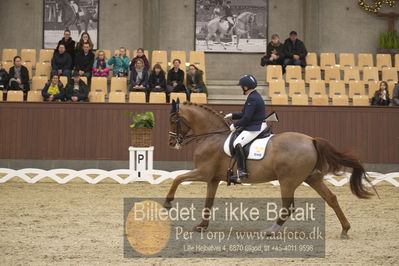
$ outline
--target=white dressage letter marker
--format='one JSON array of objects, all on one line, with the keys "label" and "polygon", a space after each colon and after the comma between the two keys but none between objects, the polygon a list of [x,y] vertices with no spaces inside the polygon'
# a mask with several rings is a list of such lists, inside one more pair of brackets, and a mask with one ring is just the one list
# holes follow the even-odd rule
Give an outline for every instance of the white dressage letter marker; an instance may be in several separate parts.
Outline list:
[{"label": "white dressage letter marker", "polygon": [[136,156],[136,164],[137,168],[136,171],[143,171],[147,170],[146,165],[147,158],[146,155],[146,151],[137,151]]}]

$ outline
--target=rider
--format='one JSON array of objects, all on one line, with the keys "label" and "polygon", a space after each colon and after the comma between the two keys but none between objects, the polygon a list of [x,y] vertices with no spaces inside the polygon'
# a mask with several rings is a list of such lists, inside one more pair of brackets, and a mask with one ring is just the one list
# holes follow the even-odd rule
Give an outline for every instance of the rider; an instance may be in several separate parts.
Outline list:
[{"label": "rider", "polygon": [[231,1],[227,0],[229,1],[223,1],[222,7],[224,12],[224,16],[220,19],[222,20],[220,21],[225,20],[228,22],[229,26],[227,32],[231,32],[230,31],[234,24],[233,17],[233,15],[230,4],[231,4]]},{"label": "rider", "polygon": [[265,119],[265,108],[264,101],[260,94],[255,89],[257,86],[257,81],[253,75],[244,75],[239,81],[239,86],[241,86],[244,95],[247,95],[247,99],[244,106],[242,113],[227,114],[224,119],[230,119],[239,120],[230,126],[231,131],[234,131],[238,126],[244,129],[236,139],[233,144],[238,167],[237,176],[233,177],[239,182],[241,178],[247,178],[248,176],[246,168],[246,158],[243,147],[254,139],[263,131],[267,128],[266,123],[262,121]]},{"label": "rider", "polygon": [[71,7],[73,8],[75,12],[77,17],[81,16],[85,15],[84,14],[83,10],[81,10],[76,1],[77,0],[71,0],[70,3]]}]

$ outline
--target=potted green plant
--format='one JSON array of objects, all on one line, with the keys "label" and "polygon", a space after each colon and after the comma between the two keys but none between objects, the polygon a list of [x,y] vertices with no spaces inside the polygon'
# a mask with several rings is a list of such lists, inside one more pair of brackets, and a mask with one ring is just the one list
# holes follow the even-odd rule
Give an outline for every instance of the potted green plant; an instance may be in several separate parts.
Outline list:
[{"label": "potted green plant", "polygon": [[154,113],[148,112],[135,114],[131,112],[126,112],[125,115],[131,118],[131,122],[129,126],[131,129],[131,145],[135,147],[147,147],[152,146],[152,130],[155,125]]},{"label": "potted green plant", "polygon": [[386,32],[380,33],[379,40],[379,46],[378,53],[389,54],[395,54],[399,53],[399,36],[397,32],[395,31],[388,31],[390,32]]}]

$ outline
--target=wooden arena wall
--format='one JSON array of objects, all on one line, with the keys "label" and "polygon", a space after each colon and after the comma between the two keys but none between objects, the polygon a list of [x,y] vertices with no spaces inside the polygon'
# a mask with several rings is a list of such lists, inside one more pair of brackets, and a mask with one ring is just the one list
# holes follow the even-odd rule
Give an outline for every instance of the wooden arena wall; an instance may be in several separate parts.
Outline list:
[{"label": "wooden arena wall", "polygon": [[[162,161],[191,161],[194,145],[191,144],[179,151],[172,150],[168,146],[169,117],[170,105],[160,104],[134,104],[90,103],[66,104],[60,103],[14,103],[2,102],[0,106],[0,159],[86,160],[128,160],[128,149],[130,141],[129,118],[124,116],[124,112],[129,111],[134,112],[153,111],[156,118],[156,125],[152,137],[155,148],[154,159]],[[267,112],[276,111],[280,119],[280,123],[274,123],[273,128],[275,133],[294,131],[328,139],[338,148],[344,150],[350,150],[359,156],[363,162],[374,163],[399,163],[399,108],[387,107],[349,107],[327,106],[323,107],[311,106],[267,106]],[[238,111],[243,107],[238,105],[210,105],[215,110],[227,112]]]}]

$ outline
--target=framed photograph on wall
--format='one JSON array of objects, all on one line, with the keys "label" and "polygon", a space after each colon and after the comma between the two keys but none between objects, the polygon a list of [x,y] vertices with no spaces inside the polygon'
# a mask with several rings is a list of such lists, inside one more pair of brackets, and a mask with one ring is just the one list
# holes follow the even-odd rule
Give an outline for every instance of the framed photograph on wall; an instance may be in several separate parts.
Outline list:
[{"label": "framed photograph on wall", "polygon": [[245,53],[263,53],[266,51],[267,43],[268,0],[196,0],[195,29],[195,50],[208,52]]},{"label": "framed photograph on wall", "polygon": [[43,14],[43,45],[44,49],[55,49],[58,43],[63,37],[63,33],[65,29],[69,29],[71,32],[71,36],[75,41],[79,41],[82,32],[88,32],[94,45],[94,49],[97,49],[98,45],[98,38],[99,22],[98,18],[99,10],[99,0],[43,0],[44,11]]}]

